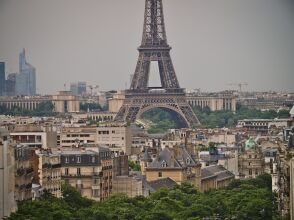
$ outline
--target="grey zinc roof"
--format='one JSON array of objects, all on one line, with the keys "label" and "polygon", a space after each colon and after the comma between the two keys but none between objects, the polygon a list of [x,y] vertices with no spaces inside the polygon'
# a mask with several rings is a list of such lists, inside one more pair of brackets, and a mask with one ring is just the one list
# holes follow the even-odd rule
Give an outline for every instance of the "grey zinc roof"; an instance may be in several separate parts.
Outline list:
[{"label": "grey zinc roof", "polygon": [[181,166],[177,160],[176,159],[172,160],[172,154],[168,148],[164,148],[159,154],[159,155],[153,162],[152,161],[148,167],[149,168],[163,168],[162,166],[163,162],[166,162],[166,168],[180,168]]},{"label": "grey zinc roof", "polygon": [[152,159],[148,151],[148,148],[146,148],[144,152],[143,156],[141,160],[144,161],[152,161]]},{"label": "grey zinc roof", "polygon": [[151,188],[155,190],[155,191],[160,189],[161,188],[166,188],[170,189],[174,187],[174,186],[178,184],[173,180],[171,178],[167,177],[168,178],[164,178],[153,181],[147,182],[147,183]]},{"label": "grey zinc roof", "polygon": [[201,179],[206,179],[211,177],[215,177],[216,175],[217,181],[220,181],[226,179],[234,178],[234,174],[229,171],[222,166],[220,165],[213,165],[211,166],[206,167],[202,169],[201,170]]}]

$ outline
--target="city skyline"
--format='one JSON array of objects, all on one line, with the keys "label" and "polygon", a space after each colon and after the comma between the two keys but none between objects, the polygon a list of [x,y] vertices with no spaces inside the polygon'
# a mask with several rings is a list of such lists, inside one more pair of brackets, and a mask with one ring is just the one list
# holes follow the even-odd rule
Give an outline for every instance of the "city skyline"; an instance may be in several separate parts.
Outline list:
[{"label": "city skyline", "polygon": [[[69,87],[70,82],[85,81],[93,85],[99,85],[101,90],[120,89],[126,89],[126,82],[129,88],[129,75],[134,73],[136,61],[138,54],[136,48],[140,43],[142,31],[144,1],[129,0],[123,4],[119,1],[98,1],[88,0],[87,4],[72,0],[70,6],[68,1],[42,1],[28,0],[20,2],[13,0],[0,0],[0,26],[1,30],[0,49],[0,61],[6,62],[6,74],[18,71],[18,62],[17,55],[22,47],[27,48],[27,57],[30,62],[37,70],[37,92],[42,94],[55,92],[64,89],[64,83]],[[173,48],[171,52],[181,87],[190,89],[199,88],[205,91],[213,91],[238,88],[227,85],[231,83],[248,82],[248,87],[244,90],[254,90],[258,91],[273,90],[293,92],[294,46],[291,42],[294,36],[294,28],[292,28],[294,3],[286,0],[277,2],[265,0],[255,1],[195,1],[187,0],[182,4],[175,1],[164,1],[164,11],[166,19],[168,42]],[[116,16],[108,16],[109,13]]]}]

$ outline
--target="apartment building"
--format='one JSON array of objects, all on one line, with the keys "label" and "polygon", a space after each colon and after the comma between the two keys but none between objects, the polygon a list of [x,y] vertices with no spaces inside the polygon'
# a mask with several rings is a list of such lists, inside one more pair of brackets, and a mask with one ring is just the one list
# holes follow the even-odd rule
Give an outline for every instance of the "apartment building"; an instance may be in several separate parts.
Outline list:
[{"label": "apartment building", "polygon": [[56,197],[61,197],[61,169],[60,154],[55,153],[51,153],[51,151],[47,150],[38,150],[37,149],[36,154],[38,158],[38,170],[37,168],[38,180],[36,181],[42,188],[42,189],[47,191]]},{"label": "apartment building", "polygon": [[82,148],[71,150],[65,150],[61,152],[61,172],[62,180],[66,183],[74,187],[84,196],[91,199],[98,201],[102,201],[110,195],[112,191],[112,153],[109,149],[100,147],[97,151],[81,149]]},{"label": "apartment building", "polygon": [[14,145],[9,138],[9,132],[4,129],[0,128],[0,184],[0,219],[4,219],[2,218],[7,217],[13,212],[17,210],[17,205],[14,199],[14,187],[15,183],[14,168]]},{"label": "apartment building", "polygon": [[18,201],[28,200],[32,198],[32,191],[33,169],[30,162],[30,157],[32,149],[29,147],[25,145],[17,145],[15,148],[15,200]]},{"label": "apartment building", "polygon": [[108,146],[109,147],[111,151],[119,152],[123,151],[125,154],[130,155],[131,153],[132,139],[131,130],[129,127],[123,126],[105,126],[101,127],[97,127],[97,144],[104,145]]},{"label": "apartment building", "polygon": [[20,125],[16,126],[14,130],[10,133],[11,138],[19,144],[27,145],[28,146],[32,148],[36,148],[43,149],[53,148],[57,146],[57,133],[50,128],[49,127],[43,128],[39,127],[41,126],[27,124],[29,125]]}]

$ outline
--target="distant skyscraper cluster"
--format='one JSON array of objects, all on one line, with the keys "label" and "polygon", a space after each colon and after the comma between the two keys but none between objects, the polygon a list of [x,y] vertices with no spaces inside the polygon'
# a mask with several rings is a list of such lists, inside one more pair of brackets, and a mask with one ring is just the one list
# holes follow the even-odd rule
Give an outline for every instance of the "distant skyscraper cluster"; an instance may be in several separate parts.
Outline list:
[{"label": "distant skyscraper cluster", "polygon": [[82,95],[86,94],[87,88],[87,83],[85,82],[78,82],[76,83],[71,83],[70,86],[70,90],[72,93],[72,94],[77,96],[78,95]]},{"label": "distant skyscraper cluster", "polygon": [[18,95],[29,96],[35,96],[36,94],[36,69],[30,64],[26,61],[25,50],[26,49],[23,49],[19,56],[19,73],[12,73],[8,74],[6,81],[5,78],[5,64],[4,62],[0,62],[0,96],[14,96]]}]

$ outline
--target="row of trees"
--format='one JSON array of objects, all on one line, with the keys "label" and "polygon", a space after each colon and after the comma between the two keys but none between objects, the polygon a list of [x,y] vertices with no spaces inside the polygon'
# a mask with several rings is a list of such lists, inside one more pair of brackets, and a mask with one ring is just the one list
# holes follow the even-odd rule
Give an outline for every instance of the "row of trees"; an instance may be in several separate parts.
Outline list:
[{"label": "row of trees", "polygon": [[[224,111],[212,111],[207,107],[203,108],[197,107],[193,108],[194,113],[196,114],[201,123],[201,127],[207,128],[224,127],[231,127],[236,126],[238,120],[255,118],[258,119],[266,119],[283,118],[287,118],[290,116],[288,110],[274,111],[275,110],[263,111],[255,109],[251,109],[242,106],[238,106],[236,112]],[[176,128],[177,124],[175,122],[176,119],[169,113],[161,109],[153,109],[143,114],[143,118],[151,121],[156,124],[148,131],[151,133],[162,133],[172,128]]]},{"label": "row of trees", "polygon": [[58,199],[47,194],[44,198],[34,201],[29,201],[21,203],[17,212],[11,215],[7,220],[26,220],[24,219],[37,220],[41,219],[48,220],[68,220],[81,219],[85,220],[136,219],[144,219],[149,220],[160,219],[164,220],[179,219],[199,220],[205,218],[209,218],[217,216],[221,219],[232,219],[245,220],[252,219],[256,220],[273,219],[289,219],[280,217],[277,208],[274,195],[271,190],[271,179],[270,175],[262,175],[255,179],[246,180],[242,181],[238,180],[232,182],[229,187],[211,191],[204,193],[200,192],[190,184],[185,183],[170,190],[163,188],[147,197],[142,196],[131,198],[121,194],[114,195],[105,201],[100,203],[81,197],[79,193],[74,189],[66,185],[63,188],[63,198]]},{"label": "row of trees", "polygon": [[0,106],[0,114],[4,115],[21,116],[37,116],[42,117],[51,116],[55,116],[56,114],[54,111],[54,107],[52,102],[50,101],[44,101],[39,104],[35,110],[31,110],[25,109],[15,106],[10,109],[9,109],[4,106]]}]

